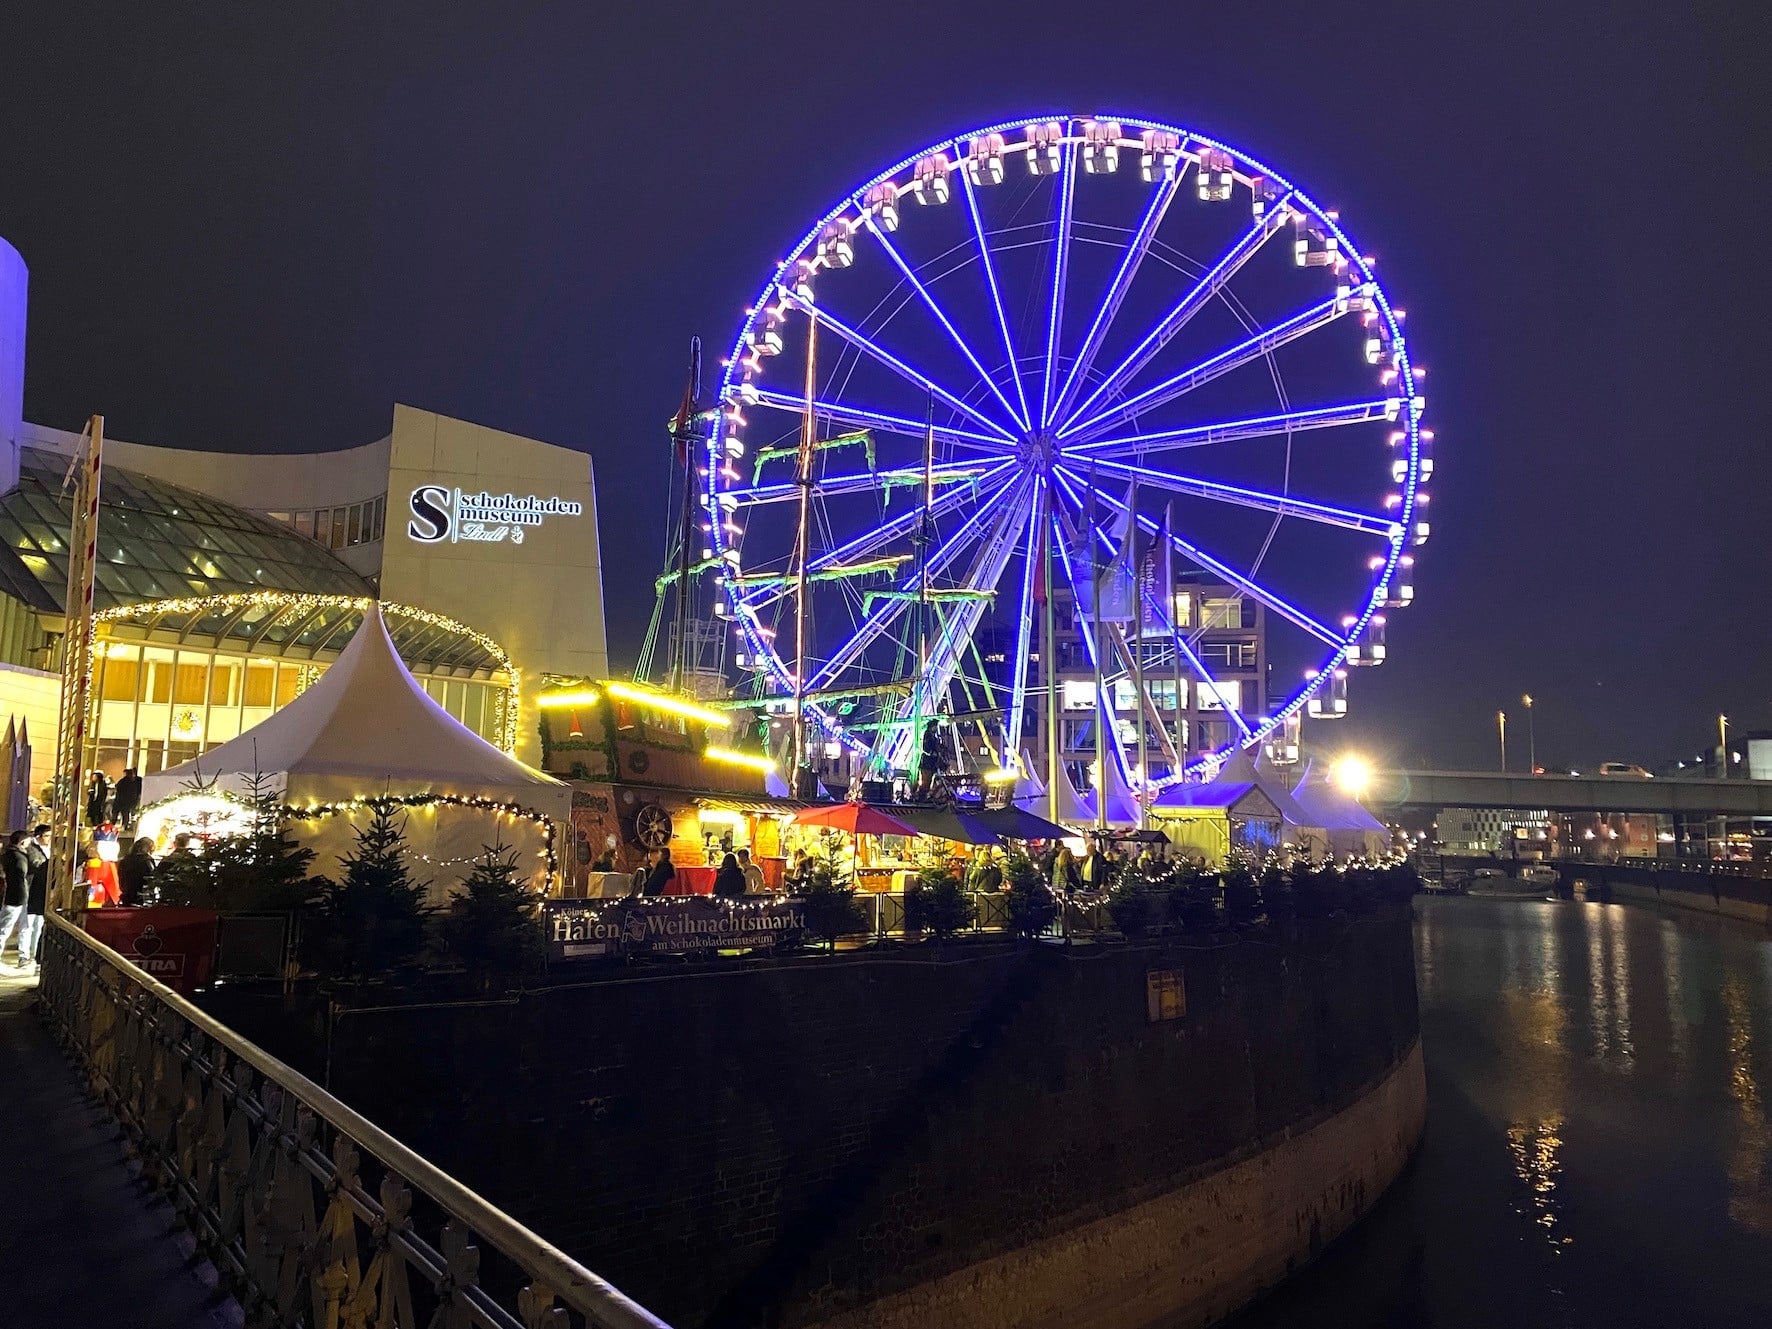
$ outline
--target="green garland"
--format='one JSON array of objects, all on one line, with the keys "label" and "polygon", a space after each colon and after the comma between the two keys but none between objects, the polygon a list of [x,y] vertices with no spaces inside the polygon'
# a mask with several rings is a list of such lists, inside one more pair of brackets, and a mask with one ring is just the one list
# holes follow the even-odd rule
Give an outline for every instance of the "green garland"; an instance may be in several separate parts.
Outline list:
[{"label": "green garland", "polygon": [[[867,469],[870,474],[876,470],[875,449],[871,431],[862,430],[833,437],[813,444],[813,451],[817,452],[860,444],[865,448]],[[756,453],[752,485],[759,483],[762,469],[767,461],[799,456],[799,444],[790,446],[766,447]]]},{"label": "green garland", "polygon": [[[931,589],[925,594],[930,602],[954,601],[991,600],[995,595],[995,590],[947,589],[939,590]],[[863,596],[863,614],[869,613],[877,600],[902,601],[917,601],[923,598],[923,594],[913,590],[896,590],[892,591],[868,591]]]},{"label": "green garland", "polygon": [[[688,574],[691,579],[705,572],[724,565],[724,560],[717,557],[701,560],[688,569]],[[655,582],[655,592],[661,594],[684,574],[679,570],[674,570],[660,575]]]}]

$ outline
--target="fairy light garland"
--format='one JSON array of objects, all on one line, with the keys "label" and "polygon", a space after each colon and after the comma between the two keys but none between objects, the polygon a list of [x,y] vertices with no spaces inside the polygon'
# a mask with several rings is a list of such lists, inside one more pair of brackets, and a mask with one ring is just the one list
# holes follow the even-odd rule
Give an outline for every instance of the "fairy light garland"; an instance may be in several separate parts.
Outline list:
[{"label": "fairy light garland", "polygon": [[[530,822],[540,827],[543,834],[543,847],[539,854],[545,861],[550,882],[560,874],[555,822],[543,813],[509,801],[480,797],[430,793],[400,796],[380,795],[301,805],[283,804],[282,812],[293,820],[307,821],[355,811],[444,806],[462,807],[504,815]],[[418,854],[428,862],[443,863],[447,860],[432,860]],[[450,860],[450,862],[469,862],[473,859]]]},{"label": "fairy light garland", "polygon": [[[243,610],[262,607],[281,611],[294,608],[354,610],[365,615],[374,606],[395,619],[449,632],[473,642],[491,657],[507,680],[503,693],[502,713],[497,718],[497,745],[508,754],[516,753],[520,702],[519,674],[507,652],[495,639],[445,615],[407,605],[365,597],[330,594],[261,590],[138,602],[97,611],[93,617],[95,638],[99,622],[112,623],[152,615],[195,615],[198,619],[214,611]],[[87,681],[90,686],[93,672],[89,664]]]}]

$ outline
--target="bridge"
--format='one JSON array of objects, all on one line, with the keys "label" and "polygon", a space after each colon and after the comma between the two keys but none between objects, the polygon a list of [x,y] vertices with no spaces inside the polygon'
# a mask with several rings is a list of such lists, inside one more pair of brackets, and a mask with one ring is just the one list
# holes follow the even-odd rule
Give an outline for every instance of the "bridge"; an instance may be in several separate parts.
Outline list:
[{"label": "bridge", "polygon": [[1376,772],[1364,801],[1382,810],[1429,809],[1452,807],[1544,810],[1563,813],[1632,813],[1695,816],[1772,817],[1772,781],[1736,779],[1598,777],[1398,769]]}]

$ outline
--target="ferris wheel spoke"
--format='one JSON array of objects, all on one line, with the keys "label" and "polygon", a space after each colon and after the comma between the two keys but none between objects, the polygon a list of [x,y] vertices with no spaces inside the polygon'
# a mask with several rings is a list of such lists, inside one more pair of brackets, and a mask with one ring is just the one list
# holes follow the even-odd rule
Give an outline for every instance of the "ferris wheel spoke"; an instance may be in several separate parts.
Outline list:
[{"label": "ferris wheel spoke", "polygon": [[[837,425],[858,429],[872,429],[921,440],[930,429],[926,421],[884,413],[838,401],[814,400],[814,415]],[[1000,437],[937,423],[933,428],[933,436],[938,443],[1000,455],[1011,449]],[[748,403],[802,417],[805,410],[805,398],[765,389],[751,388],[747,390]]]},{"label": "ferris wheel spoke", "polygon": [[[920,484],[925,478],[925,468],[919,465],[886,470],[857,472],[815,477],[813,486],[818,497],[886,489],[915,483]],[[801,487],[797,481],[723,490],[720,496],[735,498],[740,505],[747,507],[799,499]],[[960,480],[975,480],[995,469],[981,460],[962,463],[943,463],[932,466],[928,473],[935,481],[951,483]]]},{"label": "ferris wheel spoke", "polygon": [[[1141,596],[1157,610],[1157,616],[1172,640],[1172,645],[1178,656],[1188,664],[1221,707],[1227,712],[1247,739],[1253,732],[1240,710],[1227,701],[1216,679],[1173,622],[1171,611],[1146,590]],[[1110,636],[1110,644],[1118,644],[1126,663],[1126,674],[1131,671],[1131,647],[1117,631]],[[1098,524],[1095,531],[1096,539],[1110,557],[1118,552],[1110,536]]]},{"label": "ferris wheel spoke", "polygon": [[1021,407],[1018,422],[1023,430],[1031,429],[1032,421],[1013,343],[978,203],[976,190],[966,170],[959,172],[982,268],[1004,347],[1008,369]]},{"label": "ferris wheel spoke", "polygon": [[1007,748],[1004,764],[1008,765],[1009,753],[1020,755],[1029,658],[1035,613],[1034,592],[1037,563],[1043,533],[1040,529],[1040,520],[1047,502],[1047,485],[1043,478],[1036,476],[1029,506],[1023,557],[1024,562],[1020,592],[1017,645],[1013,660]]},{"label": "ferris wheel spoke", "polygon": [[1292,497],[1215,481],[1090,457],[1089,464],[1102,475],[1131,480],[1175,493],[1303,519],[1391,539],[1399,535],[1399,524],[1391,517],[1360,512]]},{"label": "ferris wheel spoke", "polygon": [[1247,740],[1254,732],[1239,708],[1227,700],[1216,678],[1173,621],[1173,614],[1168,606],[1159,604],[1147,593],[1145,598],[1151,602],[1171,640],[1172,646],[1179,658],[1183,659],[1203,683],[1222,709],[1229,715]]},{"label": "ferris wheel spoke", "polygon": [[1117,436],[1061,447],[1060,452],[1066,459],[1085,464],[1092,459],[1110,460],[1142,457],[1150,453],[1362,423],[1395,420],[1400,415],[1405,401],[1394,397],[1303,410],[1134,435]]},{"label": "ferris wheel spoke", "polygon": [[787,288],[778,286],[777,290],[789,304],[814,318],[823,326],[925,392],[931,394],[1005,443],[1014,443],[1014,437],[1008,429],[909,365],[834,315],[801,297]]},{"label": "ferris wheel spoke", "polygon": [[1196,315],[1207,306],[1277,230],[1286,211],[1284,204],[1288,196],[1258,220],[1220,259],[1159,321],[1122,362],[1107,374],[1065,420],[1059,431],[1061,438],[1073,432],[1072,425],[1086,414],[1095,403],[1117,391],[1141,369]]},{"label": "ferris wheel spoke", "polygon": [[[858,537],[809,561],[808,572],[825,571],[851,560],[868,556],[895,540],[910,534],[924,518],[923,507],[916,505]],[[981,475],[974,485],[952,490],[938,496],[929,508],[931,517],[940,517],[972,500],[987,508],[1016,477],[1012,462],[1004,461]],[[750,612],[765,609],[793,592],[785,587],[771,587],[738,596],[739,605]]]},{"label": "ferris wheel spoke", "polygon": [[1078,149],[1074,144],[1064,147],[1056,229],[1046,347],[1041,373],[1042,378],[1040,428],[1045,431],[1051,421],[1051,402],[1061,330],[1067,277],[1071,227],[1075,195],[1075,178]]},{"label": "ferris wheel spoke", "polygon": [[[852,636],[813,675],[808,686],[816,688],[826,685],[848,667],[894,622],[904,613],[912,601],[899,599],[887,601],[879,608],[865,615]],[[1025,478],[1013,487],[1011,499],[1002,503],[982,504],[930,557],[928,572],[932,576],[942,573],[960,551],[978,540],[989,519],[994,517],[999,524],[1008,520],[1015,510],[1015,499],[1025,490]],[[969,585],[959,589],[983,589]]]},{"label": "ferris wheel spoke", "polygon": [[1060,439],[1078,438],[1085,440],[1117,422],[1155,408],[1329,324],[1356,308],[1364,296],[1349,297],[1338,294],[1272,327],[1263,329],[1224,351],[1194,365],[1060,433]]},{"label": "ferris wheel spoke", "polygon": [[[1116,723],[1108,724],[1107,719],[1114,711],[1109,690],[1104,687],[1096,698],[1095,724],[1105,725],[1109,740],[1108,749],[1124,776],[1129,774],[1129,767]],[[1055,541],[1059,564],[1072,591],[1074,605],[1080,606],[1083,599],[1083,587],[1071,562],[1069,548],[1078,542],[1073,539],[1062,538]],[[1105,661],[1101,654],[1102,644],[1098,639],[1097,624],[1092,623],[1087,615],[1077,612],[1076,625],[1093,669],[1099,659]],[[1056,668],[1048,676],[1048,687],[1057,685]],[[1079,520],[1088,520],[1088,516],[1079,509]],[[1050,735],[1047,742],[1058,742],[1058,735]],[[1091,584],[1091,605],[1095,587]],[[1097,796],[1101,798],[1103,790],[1097,789]]]},{"label": "ferris wheel spoke", "polygon": [[1074,359],[1052,411],[1053,417],[1062,417],[1071,403],[1078,388],[1090,369],[1149,248],[1150,244],[1181,184],[1186,171],[1178,169],[1164,176],[1153,191],[1151,200],[1129,242],[1124,256],[1109,285],[1088,332]]},{"label": "ferris wheel spoke", "polygon": [[[972,641],[988,604],[983,599],[970,599],[956,606],[945,618],[909,698],[901,704],[896,731],[887,749],[889,766],[896,767],[908,764],[909,751],[918,736],[911,732],[917,715],[932,712],[954,679],[966,646]],[[1026,515],[1019,503],[1010,503],[1003,509],[982,542],[963,584],[970,590],[992,590],[998,585],[1012,556]],[[1017,488],[1017,498],[1027,498],[1032,483],[1025,483]]]},{"label": "ferris wheel spoke", "polygon": [[[1269,589],[1171,531],[1169,537],[1172,548],[1198,567],[1218,577],[1325,644],[1336,648],[1344,644],[1343,637]],[[1068,469],[1060,468],[1055,474],[1073,505],[1081,509],[1086,482]],[[1110,508],[1125,514],[1128,506],[1109,492],[1097,491],[1098,499]],[[1136,519],[1141,529],[1153,535],[1159,532],[1158,522],[1140,513]]]},{"label": "ferris wheel spoke", "polygon": [[957,348],[970,364],[982,382],[1002,406],[1009,419],[1019,424],[1020,420],[1015,408],[1003,393],[971,347],[957,330],[945,311],[870,214],[865,221],[869,230],[949,336]]}]

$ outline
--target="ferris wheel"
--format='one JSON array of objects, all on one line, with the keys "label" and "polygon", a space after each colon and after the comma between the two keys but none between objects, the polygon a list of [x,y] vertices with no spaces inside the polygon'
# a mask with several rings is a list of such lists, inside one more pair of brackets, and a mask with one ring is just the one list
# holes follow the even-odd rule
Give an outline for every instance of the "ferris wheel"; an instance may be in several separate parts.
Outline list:
[{"label": "ferris wheel", "polygon": [[[875,175],[820,216],[764,281],[725,360],[703,474],[704,566],[713,569],[753,697],[789,699],[822,744],[841,744],[883,769],[909,765],[920,720],[943,707],[974,717],[985,746],[1007,768],[1017,763],[1031,719],[1048,587],[1066,595],[1095,677],[1122,680],[1166,649],[1229,723],[1214,748],[1176,745],[1151,787],[1192,776],[1312,715],[1344,712],[1347,668],[1383,659],[1385,610],[1413,599],[1411,549],[1425,541],[1432,438],[1397,310],[1338,218],[1276,172],[1226,144],[1155,121],[1081,115],[1026,119],[951,135]],[[1256,713],[1220,686],[1200,644],[1208,625],[1171,595],[1175,578],[1195,580],[1264,609],[1276,699]]]}]

